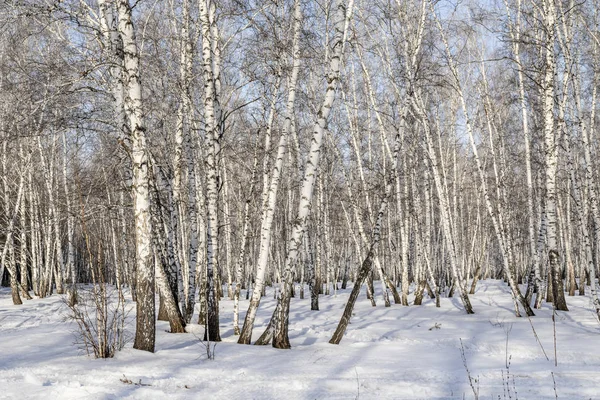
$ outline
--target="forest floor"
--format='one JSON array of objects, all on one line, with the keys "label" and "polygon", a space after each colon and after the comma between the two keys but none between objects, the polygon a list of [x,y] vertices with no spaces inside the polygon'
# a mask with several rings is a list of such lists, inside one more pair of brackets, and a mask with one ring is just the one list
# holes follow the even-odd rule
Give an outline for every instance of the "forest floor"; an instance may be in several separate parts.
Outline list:
[{"label": "forest floor", "polygon": [[[481,399],[600,399],[600,325],[594,316],[589,296],[567,297],[570,312],[556,312],[554,326],[552,307],[546,304],[532,319],[515,317],[508,288],[502,281],[481,281],[472,299],[475,315],[465,315],[458,298],[442,298],[440,309],[428,298],[422,306],[373,307],[361,294],[345,337],[338,346],[328,343],[341,315],[350,290],[319,298],[321,311],[310,311],[310,299],[292,299],[289,332],[292,350],[278,350],[268,346],[238,346],[232,328],[232,301],[225,299],[220,303],[222,341],[214,349],[215,359],[207,360],[205,344],[200,340],[204,328],[190,324],[188,334],[167,334],[168,323],[159,322],[157,327],[156,350],[154,354],[133,350],[131,341],[113,359],[93,359],[76,345],[76,323],[64,320],[69,310],[59,295],[26,301],[23,306],[12,306],[9,288],[0,288],[0,399],[229,399],[474,399],[476,391]],[[268,291],[257,317],[254,340],[260,335],[274,307],[273,292]],[[132,303],[127,303],[131,310],[127,330],[134,330]],[[247,301],[241,300],[241,310],[246,311]]]}]

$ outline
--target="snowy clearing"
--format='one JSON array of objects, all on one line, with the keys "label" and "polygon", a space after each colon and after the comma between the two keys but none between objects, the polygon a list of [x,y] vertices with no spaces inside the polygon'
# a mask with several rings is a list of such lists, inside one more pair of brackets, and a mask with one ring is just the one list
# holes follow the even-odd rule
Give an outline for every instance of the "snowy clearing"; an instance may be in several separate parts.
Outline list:
[{"label": "snowy clearing", "polygon": [[[476,314],[466,315],[457,299],[443,298],[440,310],[428,299],[423,306],[372,307],[362,294],[346,335],[339,347],[327,343],[337,324],[349,292],[343,291],[320,299],[321,311],[310,311],[310,299],[292,299],[289,330],[292,350],[238,345],[231,327],[232,301],[221,300],[221,334],[224,340],[216,346],[215,360],[207,360],[205,346],[199,341],[204,329],[196,324],[189,327],[194,334],[169,334],[167,322],[158,322],[156,354],[133,350],[131,342],[113,359],[92,359],[74,345],[74,323],[63,321],[67,310],[59,295],[28,301],[22,306],[12,306],[9,288],[0,289],[0,399],[115,399],[187,399],[192,398],[227,399],[468,399],[475,397],[461,355],[461,338],[467,365],[481,399],[594,399],[600,397],[600,326],[594,317],[589,297],[568,297],[570,312],[557,312],[556,327],[558,367],[554,366],[552,310],[547,304],[531,320],[542,346],[537,342],[529,319],[514,317],[508,288],[500,281],[482,281],[472,299]],[[270,290],[259,311],[254,339],[259,336],[275,304]],[[132,310],[129,329],[133,330]],[[243,311],[248,301],[242,300]]]}]

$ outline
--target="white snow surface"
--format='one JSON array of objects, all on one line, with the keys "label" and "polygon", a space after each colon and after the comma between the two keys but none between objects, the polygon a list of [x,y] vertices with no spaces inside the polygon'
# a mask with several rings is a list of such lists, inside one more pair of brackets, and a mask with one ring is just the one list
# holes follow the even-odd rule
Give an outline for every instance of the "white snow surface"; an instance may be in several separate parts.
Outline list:
[{"label": "white snow surface", "polygon": [[[531,319],[515,317],[508,287],[502,281],[488,280],[479,283],[476,294],[471,297],[475,314],[467,316],[457,298],[443,298],[439,309],[428,297],[422,306],[380,305],[373,308],[363,294],[359,297],[348,331],[339,346],[327,343],[339,321],[350,289],[320,298],[321,311],[310,311],[310,299],[292,298],[289,332],[292,350],[280,350],[267,346],[238,345],[232,329],[233,302],[225,298],[220,303],[222,342],[215,346],[215,360],[208,360],[202,342],[203,326],[189,325],[187,334],[169,334],[167,322],[158,321],[155,354],[134,350],[131,342],[112,359],[93,359],[75,344],[76,325],[63,319],[68,312],[59,295],[26,301],[21,307],[12,305],[9,288],[0,288],[0,399],[378,399],[471,399],[476,397],[469,383],[469,373],[480,399],[600,399],[600,326],[593,313],[589,296],[567,297],[570,312],[557,312],[555,317],[557,366],[555,366],[554,334],[551,305],[546,304]],[[275,304],[272,291],[267,291],[257,317],[254,340],[261,334]],[[133,303],[128,303],[132,309],[128,329],[134,333]],[[241,299],[241,310],[245,311],[248,301]],[[468,371],[461,356],[461,339]],[[541,344],[537,342],[532,324]]]}]

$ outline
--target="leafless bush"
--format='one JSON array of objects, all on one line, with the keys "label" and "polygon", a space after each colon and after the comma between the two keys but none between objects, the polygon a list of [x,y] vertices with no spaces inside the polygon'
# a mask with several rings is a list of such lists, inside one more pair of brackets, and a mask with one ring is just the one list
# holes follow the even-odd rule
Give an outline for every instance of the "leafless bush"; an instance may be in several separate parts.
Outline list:
[{"label": "leafless bush", "polygon": [[76,343],[90,355],[94,354],[94,358],[112,358],[118,350],[121,350],[131,337],[125,329],[125,321],[129,311],[126,307],[124,297],[117,289],[104,283],[97,283],[90,286],[78,288],[78,301],[74,303],[65,299],[65,303],[69,309],[68,319],[76,322],[78,328],[75,334],[77,339]]},{"label": "leafless bush", "polygon": [[112,358],[118,350],[122,349],[131,336],[125,330],[125,323],[129,310],[125,304],[125,299],[120,285],[114,286],[107,284],[107,264],[104,256],[105,250],[101,238],[90,234],[84,203],[80,189],[81,227],[85,243],[87,263],[91,277],[92,284],[78,288],[73,284],[72,293],[63,300],[70,312],[66,318],[76,322],[78,328],[75,334],[77,339],[75,343],[87,352],[88,356],[93,354],[95,358]]}]

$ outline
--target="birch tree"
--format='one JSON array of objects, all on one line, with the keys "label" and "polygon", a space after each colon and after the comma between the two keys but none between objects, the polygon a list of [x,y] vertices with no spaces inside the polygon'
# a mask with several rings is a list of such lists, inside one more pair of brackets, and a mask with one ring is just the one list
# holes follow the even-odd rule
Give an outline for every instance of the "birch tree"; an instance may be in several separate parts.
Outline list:
[{"label": "birch tree", "polygon": [[339,79],[344,46],[352,14],[352,0],[347,6],[343,0],[338,0],[336,4],[334,28],[335,36],[331,44],[332,51],[327,79],[327,87],[324,100],[317,114],[317,120],[314,126],[313,135],[303,178],[300,189],[300,199],[297,215],[293,225],[292,235],[289,240],[288,248],[282,280],[282,286],[277,307],[274,313],[273,342],[273,347],[280,348],[290,348],[288,332],[289,307],[292,276],[292,267],[296,264],[302,244],[302,240],[310,209],[323,138],[334,100]]},{"label": "birch tree", "polygon": [[559,261],[560,257],[557,242],[557,230],[556,177],[558,162],[558,149],[554,119],[555,85],[554,81],[556,68],[554,47],[555,43],[556,13],[554,1],[548,0],[543,0],[541,5],[542,13],[542,21],[546,35],[544,48],[545,58],[545,68],[542,85],[543,93],[543,114],[545,165],[545,198],[546,234],[549,271],[552,284],[552,292],[555,306],[557,310],[568,311],[564,295],[562,277]]},{"label": "birch tree", "polygon": [[218,226],[218,209],[219,167],[218,160],[220,149],[220,141],[222,125],[219,95],[219,73],[218,69],[219,60],[216,60],[215,48],[219,46],[218,39],[215,35],[216,25],[216,4],[209,0],[200,0],[199,5],[199,17],[201,25],[204,90],[204,115],[206,127],[206,145],[207,151],[205,160],[206,180],[207,239],[206,245],[207,251],[206,277],[207,281],[206,293],[207,301],[207,328],[205,336],[209,341],[220,341],[218,296],[216,284],[216,276],[218,269],[218,253],[219,249]]},{"label": "birch tree", "polygon": [[294,0],[294,27],[291,76],[289,82],[284,124],[279,141],[268,190],[263,198],[262,209],[260,245],[256,269],[255,285],[238,343],[245,344],[250,343],[257,310],[259,306],[262,293],[272,234],[272,225],[275,211],[277,194],[279,187],[284,161],[284,157],[287,149],[290,132],[292,128],[295,110],[296,89],[300,65],[300,37],[303,20],[303,15],[300,0]]},{"label": "birch tree", "polygon": [[155,342],[155,278],[154,263],[152,262],[149,178],[146,131],[142,106],[142,89],[140,75],[139,57],[134,25],[132,18],[132,10],[128,0],[119,0],[117,4],[118,18],[118,29],[123,45],[124,62],[123,67],[123,77],[125,92],[124,107],[129,120],[129,133],[131,141],[131,153],[133,178],[132,183],[135,223],[136,259],[136,290],[137,294],[136,313],[136,334],[134,344],[135,349],[154,352]]}]

